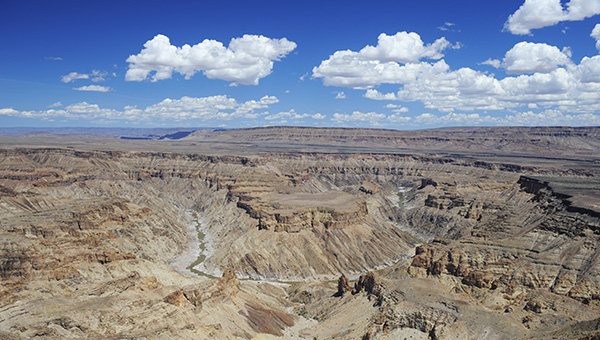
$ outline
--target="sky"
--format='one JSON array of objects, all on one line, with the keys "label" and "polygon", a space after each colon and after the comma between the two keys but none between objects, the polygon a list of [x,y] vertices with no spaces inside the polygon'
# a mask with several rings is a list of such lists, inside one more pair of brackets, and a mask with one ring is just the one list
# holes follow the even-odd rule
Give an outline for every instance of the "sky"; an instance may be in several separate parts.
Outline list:
[{"label": "sky", "polygon": [[461,126],[600,126],[600,0],[513,0],[491,1],[472,0],[338,1],[36,1],[0,1],[0,127],[188,127],[239,128],[276,125],[413,129]]}]

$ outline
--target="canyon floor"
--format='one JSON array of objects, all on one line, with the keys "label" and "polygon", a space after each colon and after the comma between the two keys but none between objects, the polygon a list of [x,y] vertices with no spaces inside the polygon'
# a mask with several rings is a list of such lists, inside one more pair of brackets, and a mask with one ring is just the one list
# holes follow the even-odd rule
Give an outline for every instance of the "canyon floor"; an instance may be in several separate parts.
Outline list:
[{"label": "canyon floor", "polygon": [[112,133],[21,131],[0,136],[0,339],[543,339],[600,339],[600,128],[455,128],[413,131],[323,128],[271,127],[223,131],[206,129],[166,135],[129,136]]}]

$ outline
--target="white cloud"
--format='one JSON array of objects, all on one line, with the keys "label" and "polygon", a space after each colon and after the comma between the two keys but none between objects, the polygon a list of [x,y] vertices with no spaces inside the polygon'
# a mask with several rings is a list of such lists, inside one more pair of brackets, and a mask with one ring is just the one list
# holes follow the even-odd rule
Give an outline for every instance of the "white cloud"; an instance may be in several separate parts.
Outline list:
[{"label": "white cloud", "polygon": [[399,105],[388,103],[390,104],[385,105],[385,109],[386,108],[392,109],[392,112],[399,113],[404,113],[409,112],[409,109],[406,107],[401,106],[403,105]]},{"label": "white cloud", "polygon": [[500,95],[504,92],[498,80],[486,74],[467,68],[463,68],[456,71],[450,71],[448,65],[443,61],[439,61],[427,70],[419,75],[414,81],[405,84],[396,94],[392,93],[383,94],[373,89],[365,93],[365,97],[373,99],[385,100],[420,101],[424,103],[426,107],[443,111],[485,109],[498,109],[502,108],[494,97]]},{"label": "white cloud", "polygon": [[84,91],[103,92],[107,92],[112,91],[112,88],[105,86],[94,85],[90,85],[88,86],[84,86],[77,88],[72,88],[75,90],[80,91]]},{"label": "white cloud", "polygon": [[93,70],[91,74],[92,79],[91,77],[92,82],[98,82],[105,81],[105,78],[108,74],[109,73],[105,71]]},{"label": "white cloud", "polygon": [[409,112],[409,109],[406,107],[402,107],[397,109],[392,110],[393,112],[400,113],[404,113]]},{"label": "white cloud", "polygon": [[191,119],[210,120],[227,120],[243,118],[256,118],[260,116],[255,111],[267,108],[272,104],[277,103],[278,99],[272,96],[265,96],[259,100],[252,100],[240,103],[233,98],[222,95],[196,98],[190,97],[183,97],[179,99],[167,99],[142,109],[135,106],[125,106],[123,110],[105,109],[101,108],[96,104],[89,104],[85,102],[69,105],[63,109],[50,109],[42,111],[20,111],[10,108],[0,109],[0,115],[43,119],[45,120],[57,118],[78,119],[102,119],[124,121],[132,123],[141,121],[152,122],[170,120],[179,121]]},{"label": "white cloud", "polygon": [[520,42],[514,45],[505,55],[503,61],[496,59],[489,59],[479,64],[488,65],[497,68],[504,67],[509,74],[537,73],[546,73],[554,70],[560,66],[568,65],[572,63],[570,59],[572,53],[569,47],[564,47],[562,51],[556,47],[543,43]]},{"label": "white cloud", "polygon": [[516,77],[508,77],[500,81],[503,88],[508,96],[512,97],[512,100],[525,101],[524,98],[531,98],[531,101],[537,100],[541,100],[543,95],[557,95],[566,94],[572,87],[575,80],[572,75],[565,68],[560,68],[548,73],[536,73],[532,75],[523,75]]},{"label": "white cloud", "polygon": [[313,77],[323,78],[323,83],[328,86],[341,86],[357,88],[366,88],[385,83],[400,84],[412,81],[425,68],[431,67],[429,63],[418,62],[423,58],[434,59],[439,59],[443,57],[443,51],[449,48],[460,48],[458,44],[452,45],[444,38],[440,38],[431,44],[425,45],[417,33],[400,32],[395,35],[389,36],[383,33],[379,35],[377,46],[367,45],[358,52],[348,50],[342,51],[337,51],[326,60],[322,61],[319,66],[313,68]]},{"label": "white cloud", "polygon": [[515,45],[506,53],[502,65],[508,72],[513,74],[534,73],[547,73],[556,69],[560,66],[571,63],[569,56],[571,50],[565,49],[565,53],[560,51],[557,47],[541,43],[520,42]]},{"label": "white cloud", "polygon": [[556,110],[546,110],[546,111],[535,113],[531,111],[517,113],[503,117],[498,120],[503,125],[522,126],[537,126],[541,125],[546,126],[589,126],[600,125],[600,116],[592,114],[568,114],[566,115]]},{"label": "white cloud", "polygon": [[235,99],[222,95],[217,96],[203,97],[198,98],[192,97],[183,97],[180,99],[166,99],[159,103],[147,107],[143,112],[143,116],[147,116],[165,119],[173,119],[177,120],[192,119],[201,119],[205,120],[214,119],[228,120],[236,118],[257,118],[254,115],[255,110],[267,108],[270,105],[278,102],[278,98],[271,96],[265,96],[258,101],[254,100],[238,103]]},{"label": "white cloud", "polygon": [[48,106],[48,108],[54,108],[62,106],[63,104],[59,101],[60,102],[56,102]]},{"label": "white cloud", "polygon": [[67,75],[62,76],[61,79],[62,82],[67,83],[72,82],[79,79],[89,79],[90,76],[87,74],[81,74],[76,72],[72,72]]},{"label": "white cloud", "polygon": [[566,5],[564,10],[560,0],[526,0],[519,9],[509,17],[505,24],[504,28],[514,34],[522,35],[529,34],[532,29],[541,28],[554,25],[563,21],[579,21],[600,13],[600,0],[571,0]]},{"label": "white cloud", "polygon": [[413,119],[411,117],[403,116],[399,114],[396,114],[392,115],[387,117],[387,118],[390,122],[395,123],[400,123],[404,124],[409,122]]},{"label": "white cloud", "polygon": [[399,32],[391,37],[383,33],[378,36],[378,42],[377,46],[367,45],[356,54],[358,58],[364,60],[376,60],[380,62],[388,62],[415,63],[424,58],[435,59],[439,59],[443,57],[442,51],[452,46],[444,37],[438,39],[432,44],[425,45],[418,34],[413,32]]},{"label": "white cloud", "polygon": [[501,61],[497,59],[492,59],[490,58],[483,62],[480,63],[484,65],[489,65],[495,68],[500,68],[502,64],[502,62]]},{"label": "white cloud", "polygon": [[[505,68],[509,72],[517,75],[500,78],[495,75],[465,67],[454,71],[445,61],[409,63],[402,65],[396,62],[384,62],[366,59],[363,52],[339,51],[313,69],[315,77],[323,77],[323,84],[367,89],[363,97],[375,100],[400,101],[419,101],[428,109],[444,112],[502,110],[527,107],[534,102],[541,109],[558,109],[563,112],[578,113],[592,113],[600,111],[600,56],[584,57],[578,65],[571,61],[571,51],[569,47],[565,47],[561,50],[557,47],[541,43],[522,42],[517,44],[506,53],[503,60],[489,59],[484,64]],[[397,92],[382,93],[372,87],[385,83],[401,85]],[[342,119],[350,118],[345,116],[338,116]]]},{"label": "white cloud", "polygon": [[398,99],[395,93],[388,93],[384,94],[374,89],[369,89],[365,92],[364,97],[366,98],[374,100],[398,100]]},{"label": "white cloud", "polygon": [[280,39],[273,39],[258,35],[245,35],[240,38],[232,38],[227,48],[219,41],[207,39],[193,46],[185,45],[178,47],[171,44],[169,38],[160,34],[144,44],[144,48],[139,54],[130,56],[126,61],[130,64],[125,79],[129,81],[142,81],[146,79],[153,73],[151,80],[156,81],[171,78],[173,71],[182,74],[186,79],[190,79],[195,73],[202,71],[205,76],[211,79],[219,79],[246,85],[258,85],[259,80],[270,74],[273,67],[273,61],[277,61],[296,48],[296,44],[284,38]]},{"label": "white cloud", "polygon": [[90,79],[94,82],[98,82],[105,81],[105,77],[109,74],[105,71],[94,70],[90,73],[84,73],[72,72],[67,75],[62,76],[61,79],[62,82],[67,83],[72,82],[79,79]]},{"label": "white cloud", "polygon": [[579,78],[582,83],[600,83],[600,56],[595,56],[590,58],[588,57],[584,57],[578,66],[576,72]]},{"label": "white cloud", "polygon": [[326,115],[320,114],[322,113],[318,113],[311,116],[314,119],[321,120],[326,118]]},{"label": "white cloud", "polygon": [[379,121],[386,118],[386,115],[373,112],[363,113],[358,111],[354,111],[351,115],[347,114],[343,114],[337,113],[334,114],[332,120],[339,123],[348,122],[358,121],[363,122],[368,122],[372,124],[376,124]]},{"label": "white cloud", "polygon": [[437,29],[443,31],[460,32],[460,30],[453,28],[457,25],[455,24],[450,22],[446,22],[441,26],[437,27]]},{"label": "white cloud", "polygon": [[0,109],[0,115],[7,116],[18,116],[22,114],[20,111],[15,110],[12,108],[2,108],[4,109]]},{"label": "white cloud", "polygon": [[250,100],[245,102],[238,105],[235,112],[239,114],[253,113],[256,110],[267,108],[271,105],[279,102],[278,98],[274,96],[263,96],[259,101],[254,100]]},{"label": "white cloud", "polygon": [[337,91],[335,99],[345,99],[346,97],[345,93],[342,91],[338,92]]},{"label": "white cloud", "polygon": [[57,61],[61,61],[64,59],[61,57],[46,57],[43,59]]},{"label": "white cloud", "polygon": [[398,116],[398,115],[389,116],[388,120],[395,123],[426,127],[433,126],[475,126],[479,125],[512,126],[587,126],[600,124],[600,115],[591,114],[587,113],[583,114],[570,114],[566,115],[556,110],[546,110],[536,113],[531,111],[511,113],[501,116],[482,115],[475,113],[466,114],[464,113],[450,113],[440,116],[429,113],[424,113],[414,118]]},{"label": "white cloud", "polygon": [[600,24],[596,24],[591,33],[590,36],[596,40],[596,47],[600,52]]},{"label": "white cloud", "polygon": [[276,114],[266,116],[265,118],[266,120],[285,119],[289,119],[296,120],[305,118],[310,116],[307,114],[300,114],[296,113],[294,109],[289,110],[291,111],[284,112],[280,112]]},{"label": "white cloud", "polygon": [[445,115],[441,116],[436,116],[430,113],[424,113],[414,118],[414,122],[426,125],[470,125],[477,124],[481,121],[481,117],[475,113],[471,114],[457,113],[449,113]]}]

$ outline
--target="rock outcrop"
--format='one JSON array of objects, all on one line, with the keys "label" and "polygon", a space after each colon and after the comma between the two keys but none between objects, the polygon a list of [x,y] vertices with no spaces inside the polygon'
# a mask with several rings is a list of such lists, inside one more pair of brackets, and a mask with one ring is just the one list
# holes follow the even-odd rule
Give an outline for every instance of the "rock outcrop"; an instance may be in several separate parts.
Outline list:
[{"label": "rock outcrop", "polygon": [[[523,197],[514,204],[509,201],[497,207],[502,213],[502,220],[495,216],[491,221],[484,218],[470,228],[470,236],[455,240],[436,239],[429,244],[418,247],[409,272],[416,276],[429,275],[435,276],[450,275],[457,277],[463,285],[487,289],[502,289],[513,290],[515,286],[530,289],[546,289],[557,294],[566,295],[587,303],[600,303],[600,263],[594,259],[600,251],[600,220],[595,213],[587,213],[569,208],[568,196],[555,192],[545,183],[529,178],[520,178],[517,184],[520,190],[510,194],[513,200],[518,196]],[[459,210],[461,205],[455,205],[452,209]]]},{"label": "rock outcrop", "polygon": [[337,287],[337,291],[336,296],[342,296],[348,292],[352,292],[352,287],[350,284],[349,280],[346,276],[342,274],[339,278],[338,280]]}]

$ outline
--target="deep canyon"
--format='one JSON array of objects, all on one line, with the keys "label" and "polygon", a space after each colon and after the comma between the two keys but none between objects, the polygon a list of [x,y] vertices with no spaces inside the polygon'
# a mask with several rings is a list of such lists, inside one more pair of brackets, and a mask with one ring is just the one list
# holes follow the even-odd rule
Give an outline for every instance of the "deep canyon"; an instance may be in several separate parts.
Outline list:
[{"label": "deep canyon", "polygon": [[[0,338],[11,339],[280,339],[600,339],[600,128],[462,128],[410,131],[281,127],[233,130],[198,130],[176,140],[131,140],[110,136],[67,135],[36,133],[0,137]],[[206,275],[196,275],[187,268],[196,260],[196,271]]]}]

